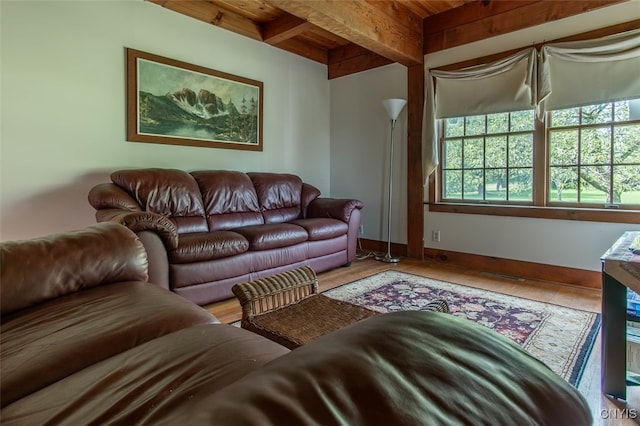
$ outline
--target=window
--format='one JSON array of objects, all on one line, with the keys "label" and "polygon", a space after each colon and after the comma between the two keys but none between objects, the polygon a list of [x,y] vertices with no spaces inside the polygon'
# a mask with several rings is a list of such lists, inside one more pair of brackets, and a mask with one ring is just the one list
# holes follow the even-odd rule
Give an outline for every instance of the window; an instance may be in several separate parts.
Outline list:
[{"label": "window", "polygon": [[444,119],[444,128],[442,170],[442,200],[487,203],[531,203],[533,191],[533,156],[534,112],[530,110],[508,113],[501,113]]},{"label": "window", "polygon": [[[640,81],[637,70],[640,66],[640,29],[621,30],[619,25],[581,35],[577,40],[545,43],[499,57],[494,55],[430,70],[425,89],[425,120],[423,124],[424,172],[429,178],[429,207],[430,211],[626,223],[638,223],[640,219]],[[591,34],[598,34],[598,38],[588,39]]]},{"label": "window", "polygon": [[640,111],[635,110],[640,107],[640,100],[598,104],[549,112],[547,135],[549,145],[548,190],[548,205],[570,205],[586,207],[616,207],[631,208],[640,206]]},{"label": "window", "polygon": [[[604,103],[547,112],[544,124],[536,120],[533,110],[443,119],[439,181],[436,201],[441,204],[462,205],[482,205],[585,209],[605,209],[640,210],[640,99]],[[533,216],[540,217],[539,212]]]}]

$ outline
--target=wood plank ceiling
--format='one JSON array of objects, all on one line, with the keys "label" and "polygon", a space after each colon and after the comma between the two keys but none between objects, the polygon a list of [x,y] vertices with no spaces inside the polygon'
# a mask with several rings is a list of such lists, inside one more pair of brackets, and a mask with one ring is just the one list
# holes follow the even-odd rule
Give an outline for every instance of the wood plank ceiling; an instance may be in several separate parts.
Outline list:
[{"label": "wood plank ceiling", "polygon": [[606,6],[625,0],[361,0],[147,0],[177,12],[327,65],[329,79],[351,74],[395,62],[409,67],[423,63],[424,54],[498,35]]}]

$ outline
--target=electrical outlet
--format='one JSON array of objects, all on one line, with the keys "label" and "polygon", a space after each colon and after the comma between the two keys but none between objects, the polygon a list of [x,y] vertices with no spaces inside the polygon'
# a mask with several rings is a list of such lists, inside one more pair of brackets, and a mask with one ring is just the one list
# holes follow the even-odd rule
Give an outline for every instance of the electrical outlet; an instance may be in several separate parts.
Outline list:
[{"label": "electrical outlet", "polygon": [[436,242],[440,242],[441,238],[441,235],[440,230],[433,230],[432,233],[432,241]]},{"label": "electrical outlet", "polygon": [[362,223],[359,228],[359,235],[364,235],[364,226]]}]

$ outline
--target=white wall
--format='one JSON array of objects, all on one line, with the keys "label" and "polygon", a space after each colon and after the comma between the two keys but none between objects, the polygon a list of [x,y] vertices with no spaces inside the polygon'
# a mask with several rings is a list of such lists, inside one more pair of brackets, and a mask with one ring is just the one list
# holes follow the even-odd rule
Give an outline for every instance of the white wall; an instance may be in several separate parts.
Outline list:
[{"label": "white wall", "polygon": [[[87,202],[87,193],[94,184],[108,181],[109,172],[122,168],[145,167],[167,167],[187,170],[210,169],[287,172],[297,174],[320,189],[325,196],[330,195],[330,140],[329,87],[326,66],[313,62],[141,0],[121,1],[2,1],[0,5],[1,100],[0,144],[0,240],[28,238],[81,227],[94,223],[94,211]],[[261,81],[264,85],[264,152],[256,152],[127,142],[125,134],[125,46]]]},{"label": "white wall", "polygon": [[[626,230],[640,230],[640,212],[637,225],[457,214],[429,212],[425,206],[425,246],[440,249],[591,270],[600,270],[599,256]],[[331,134],[332,188],[349,184],[356,192],[361,193],[366,206],[363,212],[364,237],[386,241],[386,225],[384,201],[380,192],[386,189],[383,173],[387,161],[383,145],[388,138],[384,121],[386,116],[379,102],[386,97],[405,96],[407,83],[406,68],[398,65],[393,65],[331,81]],[[634,0],[573,17],[425,56],[426,68],[439,66],[533,44],[640,18],[640,1]],[[406,210],[406,171],[403,179],[395,179],[394,202],[400,206],[394,210],[391,241],[406,244],[407,215]],[[402,167],[406,168],[406,138],[403,138],[402,154],[397,155]],[[432,230],[440,230],[442,239],[439,243],[431,241]],[[403,116],[406,124],[406,111]]]},{"label": "white wall", "polygon": [[[362,217],[365,237],[387,241],[388,183],[389,156],[391,123],[381,101],[388,98],[407,98],[406,68],[398,64],[392,64],[369,71],[337,79],[331,80],[331,186],[333,190],[333,196],[345,198],[354,193],[365,205]],[[394,187],[392,195],[392,241],[406,241],[406,182],[407,178],[406,167],[406,127],[407,113],[405,108],[398,118],[394,132]]]}]

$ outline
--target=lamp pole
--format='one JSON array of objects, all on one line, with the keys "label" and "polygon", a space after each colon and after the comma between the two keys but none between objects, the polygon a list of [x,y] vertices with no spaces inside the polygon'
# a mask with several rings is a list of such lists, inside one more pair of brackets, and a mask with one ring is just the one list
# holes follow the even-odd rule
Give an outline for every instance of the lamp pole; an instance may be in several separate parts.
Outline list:
[{"label": "lamp pole", "polygon": [[374,257],[378,261],[382,261],[388,263],[398,263],[401,259],[391,255],[391,245],[390,236],[391,230],[392,208],[393,169],[394,136],[394,130],[398,116],[406,104],[406,100],[402,99],[388,99],[382,102],[389,115],[391,124],[390,148],[389,159],[389,169],[388,204],[387,227],[387,254]]}]

